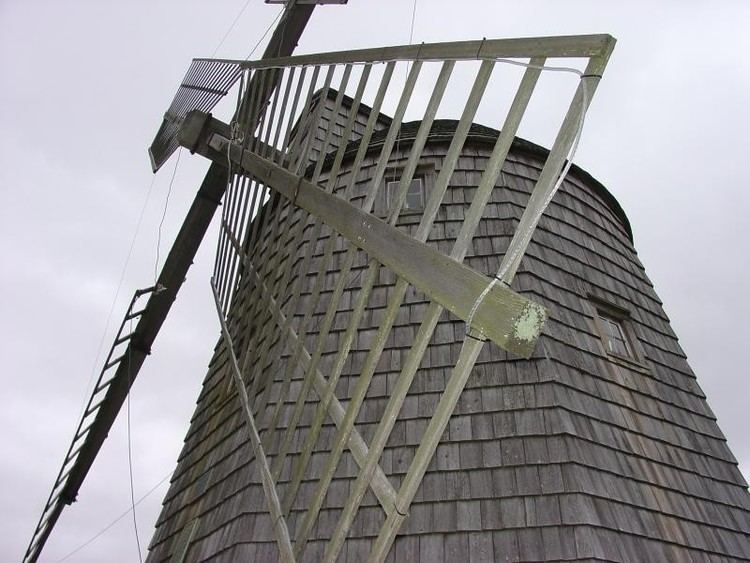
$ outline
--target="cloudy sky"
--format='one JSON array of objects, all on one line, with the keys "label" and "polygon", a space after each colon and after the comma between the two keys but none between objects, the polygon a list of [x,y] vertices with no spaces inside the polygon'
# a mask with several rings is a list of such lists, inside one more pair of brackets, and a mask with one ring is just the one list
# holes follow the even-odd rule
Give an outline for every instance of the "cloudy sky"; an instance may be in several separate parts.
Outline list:
[{"label": "cloudy sky", "polygon": [[[207,166],[199,157],[183,153],[166,206],[174,158],[153,178],[145,152],[192,56],[246,57],[280,9],[251,0],[222,44],[222,39],[247,0],[127,2],[0,0],[0,312],[0,357],[3,366],[2,453],[0,458],[1,560],[21,558],[76,425],[92,373],[100,366],[99,345],[108,346],[134,288],[152,285],[162,214],[161,257],[166,253]],[[746,429],[750,380],[744,359],[750,303],[746,290],[749,267],[746,229],[750,200],[743,171],[750,153],[748,108],[750,96],[750,5],[746,2],[631,2],[627,3],[528,1],[521,7],[493,0],[418,0],[413,41],[431,41],[607,32],[619,41],[591,109],[576,161],[611,189],[631,219],[638,251],[745,475],[750,475],[750,441]],[[130,397],[135,495],[139,498],[172,472],[218,330],[208,285],[216,229],[211,231]],[[46,547],[44,561],[59,561],[127,510],[129,503],[127,427],[123,411],[73,506],[66,509]],[[408,43],[412,0],[350,0],[350,5],[318,7],[301,41],[297,53]],[[71,561],[131,561],[137,558],[132,518],[127,516],[96,540],[73,555]],[[136,509],[142,548],[147,546],[166,486],[165,482]],[[122,286],[109,327],[106,322],[122,275]],[[128,268],[122,272],[143,210]]]}]

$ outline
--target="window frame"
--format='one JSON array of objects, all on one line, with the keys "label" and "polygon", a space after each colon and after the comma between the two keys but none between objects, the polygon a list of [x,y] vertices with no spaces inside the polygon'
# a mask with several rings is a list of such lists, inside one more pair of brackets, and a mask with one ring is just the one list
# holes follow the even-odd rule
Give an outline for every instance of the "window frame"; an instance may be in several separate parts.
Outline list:
[{"label": "window frame", "polygon": [[[410,208],[402,207],[399,214],[400,219],[404,219],[409,223],[417,220],[416,216],[420,216],[424,211],[428,197],[428,192],[434,184],[435,174],[435,164],[427,162],[418,164],[412,177],[412,181],[421,180],[421,207],[417,208]],[[393,196],[392,190],[395,190],[404,170],[404,166],[398,166],[392,167],[388,166],[381,184],[380,196],[378,197],[379,205],[376,205],[376,214],[382,217],[386,217],[390,212]],[[396,187],[390,186],[395,183]]]},{"label": "window frame", "polygon": [[[426,201],[425,186],[425,176],[415,173],[411,180],[404,202],[404,205],[401,210],[401,214],[415,213],[424,211]],[[386,180],[386,191],[387,209],[390,210],[393,203],[394,196],[400,182],[400,178],[392,180]],[[419,182],[420,189],[419,193],[421,202],[419,206],[415,207],[406,207],[406,205],[409,200],[409,192],[416,181]]]},{"label": "window frame", "polygon": [[614,355],[627,358],[634,358],[635,356],[623,323],[623,319],[615,317],[603,310],[597,308],[597,320],[600,324],[603,342],[608,355]]},{"label": "window frame", "polygon": [[[643,350],[632,326],[632,320],[629,311],[612,303],[589,294],[589,301],[595,329],[598,336],[603,355],[614,362],[624,363],[630,367],[635,367],[648,370]],[[627,355],[614,350],[610,350],[611,333],[605,322],[611,323],[618,328]]]}]

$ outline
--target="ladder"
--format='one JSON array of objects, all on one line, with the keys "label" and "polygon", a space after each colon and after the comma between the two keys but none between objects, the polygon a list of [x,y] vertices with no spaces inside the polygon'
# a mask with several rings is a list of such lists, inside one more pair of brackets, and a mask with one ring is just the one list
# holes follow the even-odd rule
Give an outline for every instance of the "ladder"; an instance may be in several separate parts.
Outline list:
[{"label": "ladder", "polygon": [[69,505],[75,502],[82,478],[73,480],[73,476],[83,470],[84,476],[90,466],[82,467],[81,453],[85,445],[114,381],[116,380],[118,367],[123,363],[129,371],[128,364],[133,348],[133,344],[137,331],[130,331],[131,324],[143,315],[146,306],[141,306],[144,297],[161,291],[161,287],[156,285],[148,288],[136,290],[133,296],[86,405],[40,518],[23,559],[24,563],[35,561],[65,505]]}]

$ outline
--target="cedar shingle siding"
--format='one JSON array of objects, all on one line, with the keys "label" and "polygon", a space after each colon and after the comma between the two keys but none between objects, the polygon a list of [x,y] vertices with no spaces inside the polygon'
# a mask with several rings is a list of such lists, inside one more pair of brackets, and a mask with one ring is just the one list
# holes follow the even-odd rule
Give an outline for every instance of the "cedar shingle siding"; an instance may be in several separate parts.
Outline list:
[{"label": "cedar shingle siding", "polygon": [[[521,361],[490,343],[485,346],[388,558],[393,561],[536,561],[540,560],[709,561],[750,560],[750,494],[634,248],[627,219],[614,198],[588,174],[574,167],[542,218],[512,288],[544,304],[551,314],[533,358]],[[278,555],[260,479],[230,377],[226,351],[220,342],[212,359],[150,548],[149,561],[177,560],[184,551],[186,561],[274,561]],[[397,491],[457,357],[464,334],[464,324],[444,312],[379,464]],[[519,138],[515,143],[465,262],[482,273],[495,273],[547,152]],[[423,294],[409,290],[355,426],[367,443],[371,438],[428,303]],[[476,125],[464,148],[428,242],[448,254],[490,154],[496,131]],[[348,451],[342,457],[302,561],[319,561],[359,469]],[[383,268],[335,394],[345,406],[395,280]],[[347,538],[340,560],[363,561],[386,516],[369,490]],[[625,315],[636,358],[631,360],[607,356],[595,320],[599,304],[607,302]],[[334,433],[333,423],[327,419],[288,521],[292,538],[324,464]],[[429,194],[431,170],[439,171],[455,121],[436,121],[421,164]],[[279,397],[283,370],[277,370],[272,377],[267,413],[284,400],[281,428],[286,425],[302,382],[298,373],[287,397]],[[278,487],[283,497],[294,455],[299,453],[319,398],[311,393]],[[338,312],[320,366],[325,375],[347,323],[347,311]],[[310,349],[336,279],[336,270],[326,273],[324,292],[305,342]],[[360,252],[342,303],[352,305],[368,258]],[[414,124],[405,124],[392,164],[404,163]],[[372,153],[359,179],[361,186],[371,176],[377,152]],[[236,318],[239,347],[247,340],[246,319]],[[406,215],[399,223],[404,230],[414,229],[415,217]],[[308,302],[303,296],[295,313],[297,326]],[[309,272],[320,269],[321,242]],[[312,292],[313,276],[306,276],[303,294]],[[245,295],[240,290],[232,308],[239,310]],[[267,452],[271,462],[279,444],[276,439]],[[269,419],[257,416],[261,434]],[[334,266],[346,250],[338,245]],[[292,258],[300,263],[304,247]]]}]

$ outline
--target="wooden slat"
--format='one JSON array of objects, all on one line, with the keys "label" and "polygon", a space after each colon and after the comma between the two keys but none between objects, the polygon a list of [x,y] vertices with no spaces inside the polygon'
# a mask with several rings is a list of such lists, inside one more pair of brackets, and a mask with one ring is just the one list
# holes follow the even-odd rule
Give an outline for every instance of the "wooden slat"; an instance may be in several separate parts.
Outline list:
[{"label": "wooden slat", "polygon": [[[273,99],[270,108],[264,112],[262,123],[265,132],[263,136],[263,146],[262,156],[269,158],[271,154],[272,147],[269,143],[272,131],[279,129],[279,125],[275,117],[281,86],[281,78],[274,77],[272,83],[276,84],[274,91]],[[281,74],[284,69],[275,69],[271,72],[275,74]],[[259,134],[258,141],[261,138]]]},{"label": "wooden slat", "polygon": [[274,480],[271,474],[266,455],[261,443],[254,417],[250,406],[250,402],[229,331],[221,305],[217,290],[212,281],[211,285],[224,339],[230,359],[233,378],[249,433],[254,455],[260,470],[263,488],[272,520],[280,555],[282,560],[290,563],[295,561],[287,525],[282,512]]},{"label": "wooden slat", "polygon": [[460,60],[510,58],[521,58],[525,59],[533,57],[578,58],[600,56],[609,51],[614,40],[609,34],[589,35],[479,40],[444,43],[418,44],[345,51],[250,61],[225,60],[226,62],[242,64],[246,68],[258,69],[281,66],[295,66],[317,64],[337,64],[375,62],[394,60],[415,60],[422,61],[451,59]]},{"label": "wooden slat", "polygon": [[[293,144],[291,155],[294,157],[289,168],[299,174],[306,168],[308,161],[307,157],[312,146],[314,135],[310,135],[305,138],[301,135],[299,135],[300,142],[304,140],[304,145],[300,147],[295,152]],[[310,108],[314,94],[320,67],[316,65],[310,83],[304,108]],[[326,73],[323,86],[321,90],[321,95],[327,95],[335,67],[334,65],[330,65]],[[308,114],[311,127],[315,124],[319,122],[322,106],[318,106],[312,113]]]},{"label": "wooden slat", "polygon": [[[291,107],[288,113],[287,124],[282,144],[282,150],[286,151],[286,156],[291,157],[290,148],[290,142],[294,124],[294,119],[304,84],[304,82],[308,67],[302,67],[299,72],[299,76],[296,83],[295,92]],[[280,165],[284,165],[284,157],[279,154],[279,158],[276,162]],[[296,69],[292,68],[292,72]]]},{"label": "wooden slat", "polygon": [[284,90],[284,95],[279,108],[279,116],[277,125],[275,131],[274,138],[271,145],[272,148],[279,148],[278,144],[281,136],[285,117],[291,125],[293,114],[287,114],[286,111],[292,88],[294,81],[295,72],[297,69],[292,67],[288,69],[287,75],[286,86]]},{"label": "wooden slat", "polygon": [[[265,286],[265,284],[252,263],[248,260],[247,255],[242,254],[244,265],[252,276],[255,284],[261,289],[262,301],[271,313],[276,325],[287,332],[288,338],[292,344],[297,344],[300,340],[297,334],[287,323],[287,317],[280,309],[277,302],[270,294]],[[387,514],[391,511],[395,500],[395,492],[382,470],[375,473],[370,485]],[[351,433],[348,444],[354,458],[358,465],[362,466],[368,454],[368,447],[357,431]],[[345,410],[335,395],[330,401],[329,414],[336,425],[340,425],[343,420]],[[312,374],[313,386],[320,398],[324,395],[327,387],[327,379],[317,368]],[[310,365],[311,356],[303,344],[300,359],[303,368],[307,369]]]}]

